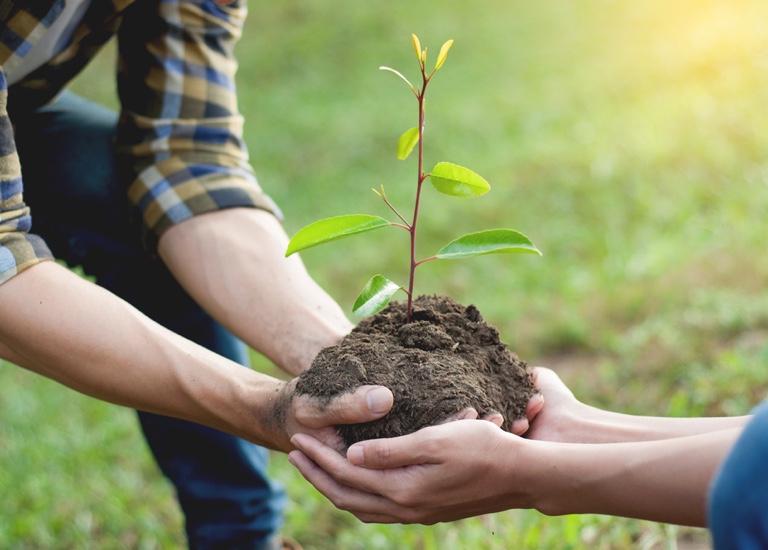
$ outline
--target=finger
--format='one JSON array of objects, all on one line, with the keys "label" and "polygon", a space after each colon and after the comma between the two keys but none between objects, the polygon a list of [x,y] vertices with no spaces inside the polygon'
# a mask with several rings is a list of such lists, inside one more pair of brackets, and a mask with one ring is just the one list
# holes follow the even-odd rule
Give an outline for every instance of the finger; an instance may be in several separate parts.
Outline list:
[{"label": "finger", "polygon": [[532,380],[533,380],[534,384],[536,384],[538,379],[539,374],[542,367],[532,367],[530,371]]},{"label": "finger", "polygon": [[355,392],[347,393],[335,398],[327,406],[320,406],[317,401],[307,396],[301,396],[295,399],[297,417],[301,423],[309,427],[319,428],[330,425],[363,423],[375,420],[388,413],[393,403],[394,398],[392,393],[388,388],[381,386],[361,386]]},{"label": "finger", "polygon": [[545,401],[544,396],[540,393],[535,393],[529,400],[526,407],[526,416],[531,422],[535,417],[542,409]]},{"label": "finger", "polygon": [[496,412],[492,412],[482,417],[482,420],[488,421],[499,427],[500,429],[504,422],[504,417],[500,413]]},{"label": "finger", "polygon": [[434,445],[429,443],[430,439],[429,435],[436,427],[423,429],[408,435],[385,439],[368,440],[354,444],[347,451],[347,458],[351,464],[371,469],[389,469],[420,464],[430,463],[433,456]]},{"label": "finger", "polygon": [[337,479],[339,474],[335,472],[343,470],[347,462],[344,457],[336,452],[331,448],[310,435],[298,433],[291,438],[291,443],[300,451],[315,463],[319,464],[324,470]]},{"label": "finger", "polygon": [[446,419],[439,423],[442,424],[459,420],[463,420],[468,419],[470,420],[478,418],[478,412],[473,408],[467,408],[452,415]]},{"label": "finger", "polygon": [[292,451],[288,456],[289,462],[295,466],[306,480],[312,484],[316,489],[333,503],[337,508],[353,513],[363,521],[385,523],[391,523],[398,520],[388,511],[397,507],[393,503],[382,497],[342,485],[320,467],[302,451]]},{"label": "finger", "polygon": [[518,418],[520,419],[515,419],[512,423],[510,431],[512,434],[520,436],[526,432],[529,428],[529,422],[527,418]]},{"label": "finger", "polygon": [[549,383],[555,383],[555,381],[559,382],[559,378],[553,370],[545,367],[537,366],[532,369],[531,373],[535,386],[539,389],[543,386],[545,386]]},{"label": "finger", "polygon": [[[325,475],[340,485],[376,495],[382,495],[386,489],[391,486],[391,471],[385,471],[362,468],[352,464],[346,459],[314,438],[305,434],[296,434],[291,441],[313,464],[305,466],[307,473],[313,477],[309,479],[314,485],[316,481],[327,488],[333,488],[333,484],[324,479]],[[313,469],[318,468],[320,472]]]}]

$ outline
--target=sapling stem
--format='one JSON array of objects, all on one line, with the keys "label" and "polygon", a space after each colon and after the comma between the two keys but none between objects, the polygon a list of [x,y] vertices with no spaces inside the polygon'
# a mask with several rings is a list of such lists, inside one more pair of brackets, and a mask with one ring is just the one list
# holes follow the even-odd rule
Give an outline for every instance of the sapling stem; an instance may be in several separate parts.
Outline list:
[{"label": "sapling stem", "polygon": [[381,275],[376,275],[369,280],[353,305],[353,312],[360,316],[373,315],[383,309],[395,293],[402,289],[407,295],[406,323],[412,322],[415,275],[416,268],[423,263],[437,259],[456,259],[503,252],[541,254],[531,241],[519,232],[508,229],[496,229],[471,233],[453,240],[435,254],[420,260],[416,259],[417,234],[423,185],[428,178],[436,190],[446,195],[465,198],[483,196],[490,188],[488,182],[477,174],[461,166],[448,162],[438,162],[428,173],[424,167],[425,94],[430,80],[443,65],[454,40],[443,43],[434,68],[429,74],[426,69],[427,49],[422,49],[417,37],[412,34],[412,41],[419,65],[422,80],[420,88],[412,85],[402,73],[386,66],[379,67],[394,74],[406,83],[418,102],[418,126],[403,133],[397,143],[397,158],[406,159],[417,145],[417,186],[412,220],[410,224],[390,202],[381,185],[381,191],[373,190],[402,223],[390,221],[381,217],[363,214],[342,215],[320,220],[305,227],[293,236],[287,247],[286,256],[313,246],[391,226],[402,228],[410,233],[410,254],[409,277],[407,289]]},{"label": "sapling stem", "polygon": [[406,323],[410,323],[412,319],[412,307],[415,276],[415,271],[420,262],[416,258],[416,242],[418,218],[423,184],[428,176],[424,172],[423,166],[424,158],[423,151],[425,120],[425,113],[424,102],[426,90],[431,76],[427,76],[423,62],[420,63],[422,78],[422,87],[417,93],[419,113],[418,134],[418,158],[417,167],[418,171],[417,184],[417,189],[415,201],[413,218],[410,227],[410,244],[411,248],[409,278],[408,290],[406,292],[407,296]]}]

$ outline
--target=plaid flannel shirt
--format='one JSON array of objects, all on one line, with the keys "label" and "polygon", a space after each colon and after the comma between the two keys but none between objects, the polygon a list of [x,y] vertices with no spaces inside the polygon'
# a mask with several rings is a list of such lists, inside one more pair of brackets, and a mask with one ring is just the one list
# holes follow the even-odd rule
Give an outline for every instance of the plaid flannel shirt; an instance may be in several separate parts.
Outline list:
[{"label": "plaid flannel shirt", "polygon": [[259,188],[242,139],[242,117],[238,114],[234,77],[237,65],[232,50],[240,35],[246,12],[244,0],[220,7],[211,0],[93,0],[67,49],[11,87],[7,86],[4,72],[19,62],[60,13],[64,0],[0,0],[0,284],[28,266],[52,257],[43,240],[31,233],[31,214],[23,199],[23,179],[13,138],[13,114],[40,107],[53,99],[114,34],[118,37],[118,84],[121,106],[117,142],[121,177],[125,178],[127,196],[140,223],[148,251],[154,253],[158,239],[166,229],[197,214],[235,206],[259,207],[280,216],[278,208]]}]

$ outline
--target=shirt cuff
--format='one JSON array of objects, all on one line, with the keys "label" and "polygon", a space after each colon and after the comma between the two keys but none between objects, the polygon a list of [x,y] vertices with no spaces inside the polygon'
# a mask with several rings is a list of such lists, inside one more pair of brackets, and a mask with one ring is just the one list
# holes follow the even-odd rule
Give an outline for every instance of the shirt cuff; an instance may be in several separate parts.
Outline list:
[{"label": "shirt cuff", "polygon": [[134,214],[140,219],[145,246],[150,254],[156,255],[158,240],[166,230],[179,223],[200,214],[236,207],[251,207],[266,210],[282,221],[283,215],[272,199],[262,191],[249,167],[235,166],[223,166],[220,158],[212,158],[206,163],[198,157],[195,164],[186,163],[179,157],[171,157],[144,170],[129,188],[129,198],[134,207]]},{"label": "shirt cuff", "polygon": [[53,256],[46,244],[38,235],[16,232],[0,233],[0,285],[25,269],[43,261],[52,260]]}]

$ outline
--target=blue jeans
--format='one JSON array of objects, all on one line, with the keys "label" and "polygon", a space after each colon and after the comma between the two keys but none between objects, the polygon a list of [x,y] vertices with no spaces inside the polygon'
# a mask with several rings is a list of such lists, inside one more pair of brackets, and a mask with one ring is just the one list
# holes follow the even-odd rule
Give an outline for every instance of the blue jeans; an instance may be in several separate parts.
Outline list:
[{"label": "blue jeans", "polygon": [[[129,209],[125,190],[117,181],[113,143],[117,118],[115,112],[66,92],[57,102],[34,112],[14,117],[17,146],[21,160],[25,187],[25,202],[31,207],[34,232],[45,239],[55,256],[73,266],[80,266],[102,286],[129,302],[151,318],[175,332],[245,366],[249,364],[246,346],[205,313],[182,289],[159,260],[150,258],[142,248],[137,227],[128,221]],[[175,486],[185,520],[190,549],[261,549],[281,526],[285,496],[281,488],[266,477],[268,451],[249,442],[204,426],[163,416],[138,412],[142,430],[162,472]]]}]

